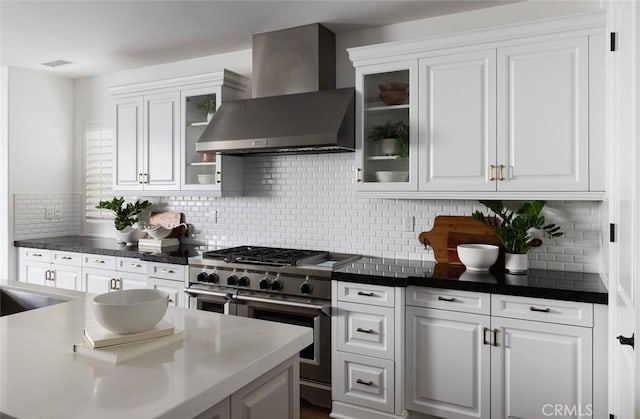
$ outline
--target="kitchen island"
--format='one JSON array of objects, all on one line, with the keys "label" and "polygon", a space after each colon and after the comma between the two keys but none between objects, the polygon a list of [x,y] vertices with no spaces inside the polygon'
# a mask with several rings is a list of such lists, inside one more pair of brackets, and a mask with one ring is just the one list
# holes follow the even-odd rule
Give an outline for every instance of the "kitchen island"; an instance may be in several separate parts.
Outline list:
[{"label": "kitchen island", "polygon": [[[208,312],[169,307],[165,319],[184,332],[184,340],[115,366],[72,353],[72,344],[83,341],[82,328],[96,324],[91,305],[91,297],[82,293],[31,286],[5,280],[0,285],[56,295],[69,301],[0,318],[0,418],[76,418],[137,417],[188,418],[196,416],[209,409],[208,414],[213,414],[212,406],[222,412],[222,417],[234,417],[234,409],[246,409],[245,401],[253,397],[251,409],[279,409],[276,417],[282,417],[282,408],[287,412],[285,417],[298,417],[298,352],[312,343],[312,331],[308,328]],[[263,396],[271,392],[278,395],[277,404]],[[251,417],[270,412],[263,410]]]}]

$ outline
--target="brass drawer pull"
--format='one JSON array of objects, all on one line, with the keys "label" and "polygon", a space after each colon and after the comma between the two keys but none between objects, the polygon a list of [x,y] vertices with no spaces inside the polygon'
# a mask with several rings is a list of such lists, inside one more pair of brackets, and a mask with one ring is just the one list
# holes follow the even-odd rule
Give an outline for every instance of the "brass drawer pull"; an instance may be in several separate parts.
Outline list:
[{"label": "brass drawer pull", "polygon": [[103,260],[96,259],[95,261],[94,259],[94,263],[103,264],[106,262]]},{"label": "brass drawer pull", "polygon": [[139,263],[130,263],[130,267],[132,267],[139,268],[143,266]]},{"label": "brass drawer pull", "polygon": [[505,166],[503,165],[499,165],[498,168],[498,179],[499,181],[503,181],[505,180],[504,175],[504,170]]},{"label": "brass drawer pull", "polygon": [[359,291],[358,290],[357,295],[362,296],[372,297],[376,296],[376,294],[372,292],[367,292]]},{"label": "brass drawer pull", "polygon": [[165,268],[160,269],[160,271],[164,273],[174,274],[175,272],[174,270]]},{"label": "brass drawer pull", "polygon": [[496,166],[494,165],[489,165],[489,179],[490,181],[494,181],[496,179],[494,174]]},{"label": "brass drawer pull", "polygon": [[367,386],[371,386],[375,384],[371,381],[365,381],[361,379],[357,379],[356,382],[358,384],[366,385]]},{"label": "brass drawer pull", "polygon": [[32,253],[32,256],[35,257],[42,257],[42,254],[40,253]]},{"label": "brass drawer pull", "polygon": [[453,297],[448,297],[438,296],[438,300],[441,301],[450,302],[454,302],[457,300]]},{"label": "brass drawer pull", "polygon": [[530,307],[530,311],[537,312],[549,313],[551,310],[548,308],[539,308],[532,306]]},{"label": "brass drawer pull", "polygon": [[359,327],[355,330],[358,332],[370,334],[378,334],[372,329],[364,329]]},{"label": "brass drawer pull", "polygon": [[64,260],[71,260],[74,258],[67,256],[62,256],[61,259]]}]

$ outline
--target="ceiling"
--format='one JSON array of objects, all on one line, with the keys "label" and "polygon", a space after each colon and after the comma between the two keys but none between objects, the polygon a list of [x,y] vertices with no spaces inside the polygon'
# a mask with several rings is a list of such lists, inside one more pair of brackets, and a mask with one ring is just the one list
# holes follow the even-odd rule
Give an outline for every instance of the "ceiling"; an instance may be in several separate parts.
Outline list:
[{"label": "ceiling", "polygon": [[76,78],[250,48],[252,34],[319,22],[338,33],[494,6],[511,2],[506,0],[416,0],[412,1],[396,0],[377,1],[361,0],[329,1],[325,0],[255,1],[236,0],[232,1],[185,1],[181,0],[167,1],[152,0],[144,1],[104,1],[82,0],[53,1],[0,0],[0,64],[41,69],[49,69],[40,63],[63,59],[72,63],[48,70],[69,77]]}]

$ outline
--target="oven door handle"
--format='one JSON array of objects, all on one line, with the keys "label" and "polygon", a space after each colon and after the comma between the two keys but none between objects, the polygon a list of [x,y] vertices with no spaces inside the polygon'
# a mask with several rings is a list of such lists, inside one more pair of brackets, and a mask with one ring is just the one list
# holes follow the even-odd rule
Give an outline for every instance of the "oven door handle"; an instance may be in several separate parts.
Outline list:
[{"label": "oven door handle", "polygon": [[230,293],[220,292],[205,290],[186,288],[184,288],[184,292],[194,297],[198,297],[200,295],[204,295],[225,298],[227,301],[232,302],[234,301],[233,295]]},{"label": "oven door handle", "polygon": [[243,295],[236,295],[235,298],[239,301],[244,301],[264,303],[273,305],[274,304],[291,307],[295,307],[316,310],[329,317],[331,317],[331,308],[330,304],[323,305],[321,304],[314,304],[292,301],[280,300],[276,300],[251,296]]}]

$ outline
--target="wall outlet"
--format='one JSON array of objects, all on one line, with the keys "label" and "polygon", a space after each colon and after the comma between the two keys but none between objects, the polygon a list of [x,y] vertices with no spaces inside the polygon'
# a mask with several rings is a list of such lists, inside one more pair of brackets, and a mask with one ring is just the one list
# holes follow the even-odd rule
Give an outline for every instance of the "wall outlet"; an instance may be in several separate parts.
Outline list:
[{"label": "wall outlet", "polygon": [[415,217],[413,216],[405,216],[403,219],[403,231],[406,232],[414,232]]},{"label": "wall outlet", "polygon": [[54,216],[54,209],[51,207],[45,207],[45,211],[44,218],[46,220],[52,220]]},{"label": "wall outlet", "polygon": [[62,211],[60,207],[56,206],[53,210],[53,219],[56,220],[61,220],[62,218]]}]

